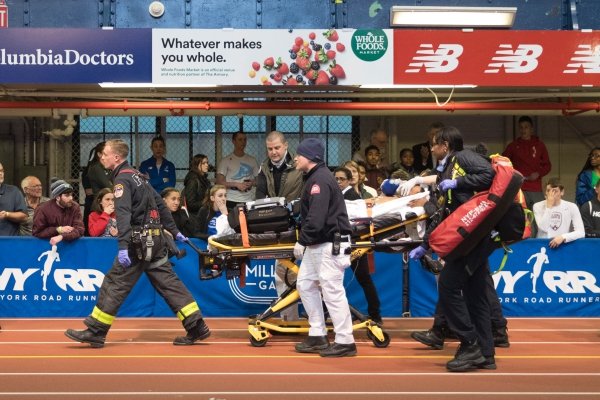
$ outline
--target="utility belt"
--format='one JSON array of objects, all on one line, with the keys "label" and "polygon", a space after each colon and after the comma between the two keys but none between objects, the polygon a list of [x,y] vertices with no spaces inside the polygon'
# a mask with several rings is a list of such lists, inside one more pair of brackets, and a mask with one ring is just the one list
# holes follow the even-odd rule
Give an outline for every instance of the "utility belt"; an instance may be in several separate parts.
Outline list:
[{"label": "utility belt", "polygon": [[337,232],[333,234],[332,245],[332,255],[340,255],[341,243],[347,243],[351,244],[351,235],[342,235],[338,232]]},{"label": "utility belt", "polygon": [[133,249],[137,258],[140,260],[151,261],[156,252],[162,248],[162,225],[158,224],[149,224],[141,227],[137,226],[132,227],[132,234],[131,234]]}]

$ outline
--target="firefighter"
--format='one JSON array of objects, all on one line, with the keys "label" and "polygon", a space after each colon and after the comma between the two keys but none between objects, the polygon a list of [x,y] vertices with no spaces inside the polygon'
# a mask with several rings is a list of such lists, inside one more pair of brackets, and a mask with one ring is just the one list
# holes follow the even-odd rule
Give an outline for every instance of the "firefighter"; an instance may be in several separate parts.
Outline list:
[{"label": "firefighter", "polygon": [[210,331],[203,319],[198,305],[188,290],[174,272],[168,258],[166,234],[163,227],[181,243],[190,240],[179,232],[168,210],[157,193],[140,173],[129,165],[126,159],[129,151],[128,145],[122,140],[108,140],[102,153],[101,162],[105,168],[112,170],[118,230],[118,254],[113,263],[112,267],[105,277],[99,292],[98,301],[92,312],[84,321],[87,329],[80,331],[69,329],[64,333],[70,339],[99,348],[104,346],[106,336],[120,307],[142,274],[146,273],[151,283],[181,321],[188,335],[175,338],[173,345],[191,345],[210,336]]}]

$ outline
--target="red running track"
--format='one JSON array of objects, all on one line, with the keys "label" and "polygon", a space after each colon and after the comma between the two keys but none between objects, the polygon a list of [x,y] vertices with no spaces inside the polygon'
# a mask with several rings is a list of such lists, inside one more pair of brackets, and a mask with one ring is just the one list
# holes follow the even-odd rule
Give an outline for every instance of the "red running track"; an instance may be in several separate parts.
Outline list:
[{"label": "red running track", "polygon": [[303,336],[273,336],[262,349],[249,345],[246,319],[207,319],[213,336],[196,346],[172,346],[172,338],[184,333],[177,319],[124,318],[116,321],[102,350],[68,340],[63,333],[67,328],[83,329],[82,319],[7,319],[1,321],[0,342],[0,399],[238,399],[482,399],[600,399],[600,318],[541,319],[509,319],[510,348],[497,350],[497,370],[462,373],[448,373],[444,364],[453,357],[457,342],[448,342],[443,351],[431,350],[410,339],[410,331],[428,329],[432,320],[411,318],[385,320],[385,329],[392,339],[388,348],[375,348],[363,330],[356,332],[358,357],[325,360],[317,355],[295,353],[293,347]]}]

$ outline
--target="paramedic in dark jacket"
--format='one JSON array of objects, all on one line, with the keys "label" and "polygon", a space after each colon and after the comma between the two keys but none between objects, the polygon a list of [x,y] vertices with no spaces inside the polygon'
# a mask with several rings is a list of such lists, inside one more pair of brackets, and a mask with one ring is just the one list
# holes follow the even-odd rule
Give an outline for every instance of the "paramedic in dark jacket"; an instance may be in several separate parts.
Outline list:
[{"label": "paramedic in dark jacket", "polygon": [[[460,372],[478,368],[495,369],[494,346],[491,327],[489,298],[486,294],[486,284],[489,272],[488,257],[495,248],[493,240],[488,234],[467,256],[447,261],[439,276],[438,286],[440,307],[448,322],[450,329],[457,335],[461,342],[453,360],[447,362],[447,370]],[[463,138],[456,127],[445,127],[435,135],[432,147],[432,154],[438,159],[437,174],[426,177],[413,178],[414,182],[410,181],[400,186],[402,190],[417,183],[438,184],[441,191],[446,193],[444,201],[450,213],[468,200],[477,192],[489,189],[495,174],[489,161],[485,157],[470,150],[463,150]],[[423,244],[411,251],[410,258],[421,259],[428,249],[428,236],[438,224],[433,221],[427,229]]]},{"label": "paramedic in dark jacket", "polygon": [[[302,342],[295,345],[296,351],[303,353],[318,353],[323,357],[334,357],[353,356],[357,353],[353,335],[352,319],[343,283],[344,271],[350,264],[350,255],[344,252],[350,246],[349,239],[351,229],[343,197],[335,180],[324,162],[324,147],[321,141],[315,138],[309,138],[302,141],[297,149],[296,168],[306,174],[301,199],[301,229],[298,241],[294,248],[295,259],[302,260],[297,279],[297,288],[308,316],[309,326],[309,336]],[[324,301],[333,323],[335,335],[335,343],[329,345],[322,301]]]},{"label": "paramedic in dark jacket", "polygon": [[120,307],[142,274],[146,273],[151,283],[181,321],[188,335],[175,338],[173,345],[190,345],[209,336],[210,332],[201,315],[199,307],[190,293],[174,272],[168,259],[166,243],[162,231],[163,227],[179,241],[184,242],[189,240],[177,228],[169,211],[158,194],[137,170],[132,169],[126,161],[129,150],[128,146],[123,140],[108,140],[102,153],[101,160],[104,167],[113,171],[114,192],[118,231],[118,254],[113,263],[112,267],[105,277],[99,291],[98,301],[92,312],[84,322],[88,329],[80,331],[69,329],[64,333],[72,340],[90,344],[94,348],[104,347],[105,338]]}]

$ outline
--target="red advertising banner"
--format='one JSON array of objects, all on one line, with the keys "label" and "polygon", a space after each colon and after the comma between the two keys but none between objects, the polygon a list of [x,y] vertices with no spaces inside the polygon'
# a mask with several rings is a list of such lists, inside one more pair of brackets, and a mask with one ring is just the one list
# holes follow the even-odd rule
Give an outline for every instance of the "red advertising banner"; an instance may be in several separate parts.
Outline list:
[{"label": "red advertising banner", "polygon": [[4,0],[0,0],[0,28],[8,28],[8,6],[6,5]]},{"label": "red advertising banner", "polygon": [[532,87],[539,86],[580,86],[587,85],[600,86],[600,31],[583,32],[579,31],[521,31],[477,30],[470,31],[454,30],[394,30],[394,85],[449,85],[510,86]]}]

